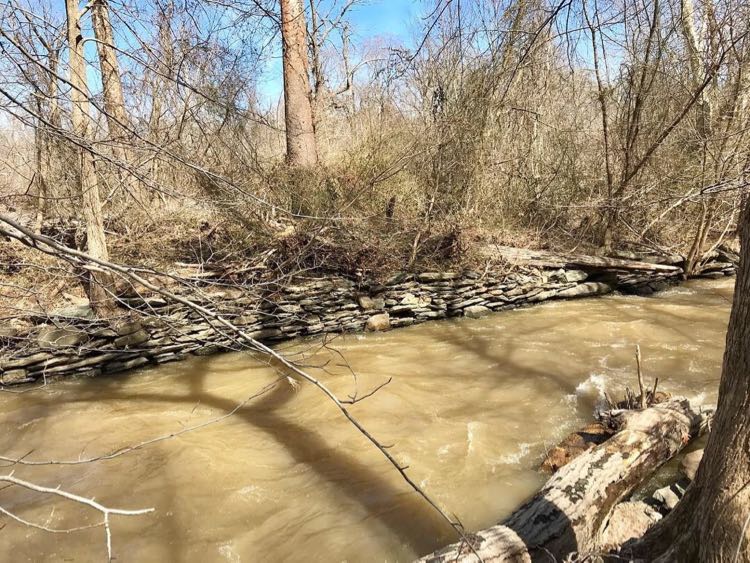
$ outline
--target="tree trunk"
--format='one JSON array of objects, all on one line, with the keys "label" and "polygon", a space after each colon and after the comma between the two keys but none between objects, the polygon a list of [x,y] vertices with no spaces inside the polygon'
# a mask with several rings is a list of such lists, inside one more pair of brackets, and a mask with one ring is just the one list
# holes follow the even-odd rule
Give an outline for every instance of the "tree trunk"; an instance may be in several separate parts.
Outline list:
[{"label": "tree trunk", "polygon": [[705,452],[695,479],[683,499],[671,513],[631,549],[623,550],[623,555],[636,555],[649,560],[672,561],[712,561],[750,562],[750,211],[746,204],[741,219],[741,235],[742,249],[727,337],[717,411]]},{"label": "tree trunk", "polygon": [[289,165],[295,167],[311,167],[316,165],[318,160],[310,94],[306,40],[307,31],[304,11],[300,0],[281,0],[284,92],[287,154],[286,159]]},{"label": "tree trunk", "polygon": [[[704,79],[704,62],[701,54],[702,46],[695,27],[695,9],[692,0],[681,0],[681,16],[680,21],[683,35],[686,44],[693,88],[697,91]],[[710,86],[701,93],[697,102],[698,110],[698,133],[701,143],[705,143],[711,135],[713,104],[709,90]]]},{"label": "tree trunk", "polygon": [[[547,483],[541,491],[503,523],[470,536],[477,554],[485,561],[563,560],[572,553],[590,554],[599,550],[604,540],[602,535],[617,504],[636,490],[663,464],[679,452],[688,441],[706,428],[712,412],[700,410],[685,399],[675,399],[641,411],[621,411],[613,419],[620,429],[612,438],[581,455],[559,470]],[[456,543],[421,560],[430,562],[475,561],[475,555],[465,543]]]},{"label": "tree trunk", "polygon": [[[47,213],[47,202],[48,198],[46,176],[47,171],[45,165],[45,155],[49,149],[46,142],[47,135],[45,131],[45,125],[41,120],[37,120],[34,132],[35,156],[35,174],[34,179],[36,186],[36,197],[37,201],[36,209],[35,232],[40,234],[42,224]],[[43,113],[42,104],[39,96],[35,96],[36,108],[37,113],[41,116]]]},{"label": "tree trunk", "polygon": [[135,178],[127,168],[133,163],[132,155],[125,145],[128,136],[129,120],[125,107],[120,70],[114,46],[114,38],[106,0],[95,0],[92,5],[92,25],[96,41],[102,79],[104,104],[109,132],[114,156],[123,166],[118,170],[124,186],[129,195],[138,201],[142,201],[139,187]]},{"label": "tree trunk", "polygon": [[543,268],[582,268],[588,270],[609,270],[659,272],[678,274],[682,271],[680,267],[670,264],[647,262],[643,260],[630,260],[618,258],[570,254],[559,254],[546,251],[525,249],[496,245],[487,248],[486,254],[491,257],[501,257],[511,263],[518,263]]},{"label": "tree trunk", "polygon": [[[89,126],[90,116],[85,61],[83,51],[83,40],[80,23],[80,14],[77,0],[66,0],[67,32],[69,47],[69,79],[72,86],[71,93],[71,119],[74,133],[83,145],[89,141]],[[86,226],[88,254],[102,260],[109,260],[103,223],[103,216],[92,154],[84,148],[77,148],[80,171],[80,186],[82,201],[82,211]],[[115,308],[112,294],[113,280],[110,274],[91,271],[87,286],[87,291],[92,309],[100,316],[108,317]]]}]

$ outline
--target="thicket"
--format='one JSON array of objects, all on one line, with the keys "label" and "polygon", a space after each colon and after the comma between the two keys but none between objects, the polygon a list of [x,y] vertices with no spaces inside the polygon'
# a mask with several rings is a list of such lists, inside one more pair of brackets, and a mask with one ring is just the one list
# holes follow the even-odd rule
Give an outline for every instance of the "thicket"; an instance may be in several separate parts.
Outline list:
[{"label": "thicket", "polygon": [[81,171],[76,164],[82,147],[92,155],[110,253],[116,260],[157,265],[221,262],[262,263],[280,272],[318,270],[377,275],[398,269],[438,267],[481,260],[481,250],[495,243],[595,252],[622,246],[680,252],[693,264],[719,240],[733,236],[739,197],[748,175],[749,7],[740,0],[565,1],[558,3],[533,0],[438,2],[423,5],[425,16],[409,47],[387,38],[361,37],[348,21],[357,3],[326,1],[306,4],[308,73],[319,164],[308,168],[285,163],[284,103],[260,94],[270,63],[278,57],[281,14],[275,2],[160,0],[91,3],[107,7],[125,112],[119,119],[108,105],[102,36],[82,23],[92,121],[84,138],[73,126],[65,15],[52,3],[4,2],[2,22],[3,173],[0,183],[4,204],[41,230],[85,249],[86,237],[80,202]]}]

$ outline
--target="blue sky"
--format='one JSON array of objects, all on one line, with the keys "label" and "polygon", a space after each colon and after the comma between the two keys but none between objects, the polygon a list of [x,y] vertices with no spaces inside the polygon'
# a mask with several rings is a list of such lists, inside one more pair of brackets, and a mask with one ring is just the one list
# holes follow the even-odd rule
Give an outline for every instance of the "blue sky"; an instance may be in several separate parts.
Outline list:
[{"label": "blue sky", "polygon": [[[352,41],[355,45],[369,38],[380,36],[390,37],[405,45],[409,45],[413,38],[413,32],[420,23],[420,17],[424,12],[426,4],[423,0],[365,0],[362,4],[354,6],[348,14],[348,20],[352,28]],[[279,53],[267,67],[263,79],[258,83],[259,93],[263,102],[275,103],[281,94],[283,81]],[[330,5],[331,0],[323,0],[323,7]]]},{"label": "blue sky", "polygon": [[371,0],[365,4],[354,7],[350,15],[350,20],[360,33],[364,35],[376,35],[393,34],[408,40],[411,24],[422,14],[423,3],[419,1],[405,0]]}]

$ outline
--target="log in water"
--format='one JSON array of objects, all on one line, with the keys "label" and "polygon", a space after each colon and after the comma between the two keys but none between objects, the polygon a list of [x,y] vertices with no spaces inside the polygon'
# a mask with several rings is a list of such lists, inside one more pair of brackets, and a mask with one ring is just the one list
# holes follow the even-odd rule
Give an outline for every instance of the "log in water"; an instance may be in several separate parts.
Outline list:
[{"label": "log in water", "polygon": [[[357,373],[360,394],[393,376],[393,382],[351,410],[382,440],[396,443],[392,451],[409,467],[409,473],[448,511],[456,514],[468,529],[483,529],[508,515],[547,479],[537,469],[546,448],[588,420],[601,391],[634,384],[633,347],[641,343],[645,378],[660,377],[660,389],[688,397],[705,394],[707,403],[715,401],[733,280],[692,283],[649,298],[615,296],[575,302],[559,302],[479,319],[430,323],[390,333],[346,336],[332,342]],[[17,467],[16,475],[42,484],[62,487],[120,508],[155,507],[155,514],[114,521],[114,553],[119,561],[411,560],[451,541],[450,531],[351,427],[308,385],[295,392],[284,384],[254,400],[224,422],[107,461],[63,467]],[[84,457],[101,454],[225,414],[275,378],[273,370],[240,353],[195,359],[125,376],[64,382],[44,390],[17,395],[0,394],[0,453],[36,459]],[[105,555],[101,529],[54,536],[3,519],[0,561],[91,560]],[[0,490],[0,505],[33,520],[58,528],[84,525],[97,517],[73,505],[53,503],[30,491]],[[343,360],[308,341],[285,346],[286,351],[306,355],[305,364],[326,366],[314,371],[344,396],[354,385]]]}]

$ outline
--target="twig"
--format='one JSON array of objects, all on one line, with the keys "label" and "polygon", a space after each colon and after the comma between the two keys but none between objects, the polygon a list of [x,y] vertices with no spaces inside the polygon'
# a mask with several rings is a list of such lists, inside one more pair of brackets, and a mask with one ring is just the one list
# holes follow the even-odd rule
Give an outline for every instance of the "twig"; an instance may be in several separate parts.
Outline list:
[{"label": "twig", "polygon": [[[110,526],[110,515],[132,516],[141,515],[153,512],[154,508],[141,509],[137,510],[128,510],[112,508],[102,505],[94,500],[71,493],[58,488],[51,488],[42,486],[16,478],[11,474],[7,475],[0,475],[0,482],[5,482],[19,486],[36,492],[58,496],[89,507],[102,513],[104,520],[95,526],[103,526],[105,530],[108,557],[108,561],[112,561],[112,537]],[[40,528],[39,524],[32,527]],[[15,519],[21,521],[17,516]],[[8,514],[6,510],[2,512]]]},{"label": "twig", "polygon": [[[336,406],[341,413],[373,446],[377,448],[413,490],[421,497],[447,522],[462,539],[467,539],[460,525],[452,520],[444,510],[415,482],[408,475],[405,469],[393,456],[347,409],[344,403],[323,383],[269,347],[251,337],[247,332],[233,324],[220,314],[151,282],[138,273],[142,268],[118,264],[96,258],[78,250],[68,247],[42,235],[36,234],[5,215],[0,214],[0,222],[9,225],[10,229],[0,227],[0,234],[16,240],[27,246],[54,257],[66,260],[74,265],[87,270],[98,269],[130,279],[172,301],[183,304],[207,319],[211,320],[232,332],[251,349],[271,357],[291,372],[315,386]],[[109,524],[105,518],[105,528]],[[215,330],[220,329],[214,325]]]},{"label": "twig", "polygon": [[342,400],[341,403],[353,405],[357,403],[372,396],[392,381],[392,377],[389,377],[386,381],[377,386],[365,395],[358,397],[354,395],[349,395],[349,400]]}]

